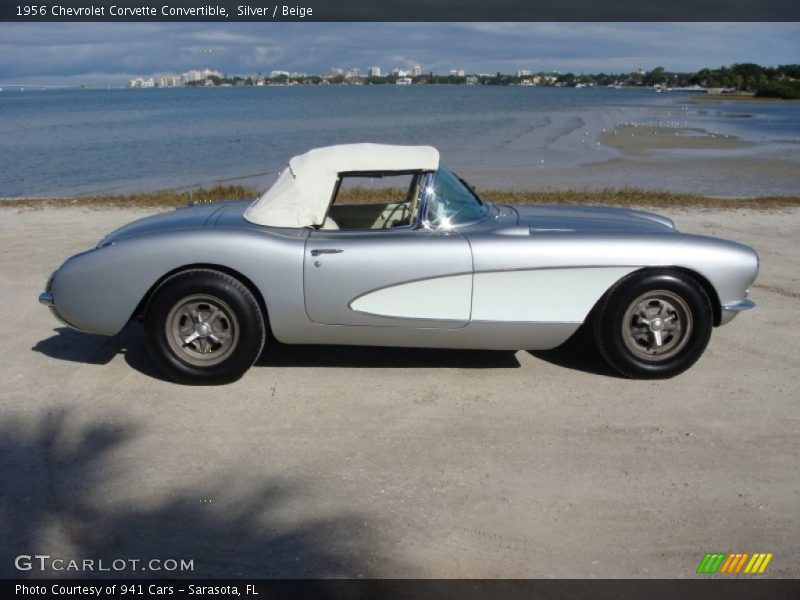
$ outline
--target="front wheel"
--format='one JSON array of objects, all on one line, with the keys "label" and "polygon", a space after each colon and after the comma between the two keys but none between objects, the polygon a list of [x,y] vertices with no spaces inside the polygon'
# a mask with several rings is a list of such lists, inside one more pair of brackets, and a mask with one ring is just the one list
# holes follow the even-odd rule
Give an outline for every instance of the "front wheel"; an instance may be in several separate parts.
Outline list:
[{"label": "front wheel", "polygon": [[211,269],[193,269],[170,277],[153,294],[145,314],[145,335],[149,352],[171,379],[183,384],[198,385],[221,384],[237,380],[255,362],[262,350],[265,339],[264,319],[257,301],[247,287],[229,275]]},{"label": "front wheel", "polygon": [[636,378],[666,378],[679,374],[694,364],[704,352],[710,338],[713,321],[713,312],[709,298],[702,286],[686,274],[672,269],[630,274],[617,283],[600,302],[594,320],[594,337],[600,352],[611,367],[624,376]]}]

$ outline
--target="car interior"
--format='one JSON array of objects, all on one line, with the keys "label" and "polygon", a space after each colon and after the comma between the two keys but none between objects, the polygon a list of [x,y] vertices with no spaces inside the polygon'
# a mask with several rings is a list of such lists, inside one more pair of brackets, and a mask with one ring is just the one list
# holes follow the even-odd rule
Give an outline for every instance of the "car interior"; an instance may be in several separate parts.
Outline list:
[{"label": "car interior", "polygon": [[425,178],[425,173],[355,173],[341,174],[334,191],[332,202],[325,220],[320,228],[327,230],[382,230],[408,226],[414,222]]}]

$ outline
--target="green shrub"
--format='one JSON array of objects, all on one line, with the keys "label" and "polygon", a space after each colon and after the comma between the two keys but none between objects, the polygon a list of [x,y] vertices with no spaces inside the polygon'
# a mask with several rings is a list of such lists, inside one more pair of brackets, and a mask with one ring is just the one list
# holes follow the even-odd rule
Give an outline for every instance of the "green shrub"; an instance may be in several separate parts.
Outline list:
[{"label": "green shrub", "polygon": [[800,99],[800,80],[792,80],[784,79],[770,82],[758,88],[755,94],[756,97],[766,97],[786,99]]}]

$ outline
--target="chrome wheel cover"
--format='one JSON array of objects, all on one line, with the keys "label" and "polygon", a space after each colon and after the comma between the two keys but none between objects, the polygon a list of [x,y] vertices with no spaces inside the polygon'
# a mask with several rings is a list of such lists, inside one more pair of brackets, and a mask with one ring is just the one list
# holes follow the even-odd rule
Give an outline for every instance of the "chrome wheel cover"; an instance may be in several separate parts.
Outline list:
[{"label": "chrome wheel cover", "polygon": [[219,364],[229,357],[238,345],[240,328],[235,313],[227,303],[213,295],[195,294],[182,299],[173,306],[166,317],[165,330],[167,341],[172,351],[182,360],[194,366],[209,367]]},{"label": "chrome wheel cover", "polygon": [[621,325],[623,341],[628,349],[638,358],[651,362],[660,362],[674,357],[685,347],[691,336],[693,325],[692,313],[685,301],[675,293],[664,290],[653,290],[639,296],[630,304],[625,313]]}]

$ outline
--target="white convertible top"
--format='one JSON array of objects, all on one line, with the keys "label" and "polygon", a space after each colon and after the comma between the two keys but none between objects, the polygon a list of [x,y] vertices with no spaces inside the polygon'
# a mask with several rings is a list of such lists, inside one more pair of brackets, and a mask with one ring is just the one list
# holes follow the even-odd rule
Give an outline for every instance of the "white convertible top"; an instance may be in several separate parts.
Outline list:
[{"label": "white convertible top", "polygon": [[339,174],[348,172],[433,171],[439,168],[439,152],[431,146],[407,146],[360,143],[331,146],[313,149],[306,153],[293,157],[270,189],[246,209],[244,216],[247,220],[257,224],[278,227],[322,226]]}]

